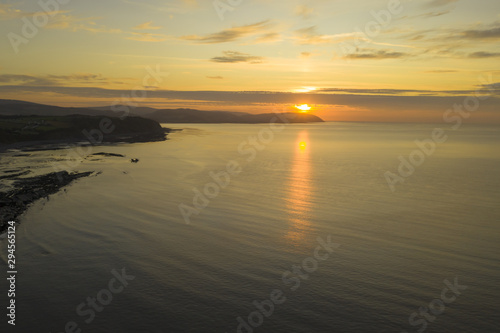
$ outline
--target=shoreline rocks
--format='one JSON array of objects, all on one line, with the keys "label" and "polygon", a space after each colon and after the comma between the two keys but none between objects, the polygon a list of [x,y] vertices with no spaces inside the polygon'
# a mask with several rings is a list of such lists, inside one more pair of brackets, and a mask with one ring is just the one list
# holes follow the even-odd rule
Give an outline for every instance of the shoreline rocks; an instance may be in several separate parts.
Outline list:
[{"label": "shoreline rocks", "polygon": [[0,192],[0,234],[4,232],[7,228],[8,221],[15,221],[20,215],[24,213],[31,204],[40,199],[56,193],[62,188],[67,186],[76,180],[94,174],[95,172],[68,173],[67,171],[60,171],[34,177],[26,178],[19,178],[14,182],[12,190],[5,192]]}]

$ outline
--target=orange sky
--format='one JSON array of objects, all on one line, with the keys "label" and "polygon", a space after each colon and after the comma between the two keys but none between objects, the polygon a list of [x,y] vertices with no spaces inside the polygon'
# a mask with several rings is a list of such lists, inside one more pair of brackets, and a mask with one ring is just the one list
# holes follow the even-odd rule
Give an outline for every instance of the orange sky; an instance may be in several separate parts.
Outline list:
[{"label": "orange sky", "polygon": [[388,121],[441,121],[448,109],[458,112],[454,106],[476,98],[479,104],[469,122],[500,122],[499,110],[500,4],[497,0],[483,0],[480,7],[473,0],[428,0],[424,1],[394,0],[351,1],[345,0],[302,0],[282,2],[251,0],[237,2],[185,0],[162,1],[158,0],[72,1],[63,5],[56,0],[44,9],[36,2],[4,1],[0,6],[0,24],[2,59],[0,66],[0,97],[64,106],[95,106],[122,104],[169,108],[186,107],[207,110],[226,110],[250,112],[271,112],[275,109],[291,110],[294,105],[309,104],[312,112],[327,120]]}]

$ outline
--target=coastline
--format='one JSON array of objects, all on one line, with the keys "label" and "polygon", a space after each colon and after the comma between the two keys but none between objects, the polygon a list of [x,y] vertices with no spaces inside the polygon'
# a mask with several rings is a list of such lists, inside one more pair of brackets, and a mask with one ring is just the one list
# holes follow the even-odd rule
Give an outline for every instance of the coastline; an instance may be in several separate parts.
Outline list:
[{"label": "coastline", "polygon": [[66,171],[61,171],[28,178],[15,178],[19,175],[13,175],[16,180],[13,185],[15,187],[11,190],[6,192],[0,192],[0,235],[7,229],[8,221],[14,221],[27,210],[30,205],[40,199],[56,193],[76,180],[85,177],[98,174],[95,172],[77,172],[69,173]]},{"label": "coastline", "polygon": [[[81,178],[99,175],[97,171],[77,172],[58,171],[31,177],[22,177],[30,173],[22,170],[9,170],[0,175],[0,182],[7,181],[13,181],[9,190],[5,191],[0,191],[0,234],[5,233],[9,221],[19,222],[18,218],[35,202],[58,192]],[[12,150],[19,150],[19,153],[28,152],[45,151],[67,149],[69,145],[103,147],[109,144],[155,142],[167,140],[167,134],[171,132],[171,129],[162,127],[162,132],[137,132],[111,136],[107,135],[104,140],[96,144],[92,142],[79,139],[70,138],[55,140],[42,140],[18,142],[10,144],[4,144],[0,145],[0,155]],[[108,153],[96,153],[88,156],[97,155],[105,155]]]}]

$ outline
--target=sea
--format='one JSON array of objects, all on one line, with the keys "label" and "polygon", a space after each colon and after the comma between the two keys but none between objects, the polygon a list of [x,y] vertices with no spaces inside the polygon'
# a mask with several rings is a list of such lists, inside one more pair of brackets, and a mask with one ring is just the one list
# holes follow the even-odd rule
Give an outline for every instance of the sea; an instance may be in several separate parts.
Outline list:
[{"label": "sea", "polygon": [[[96,171],[93,176],[80,179],[57,193],[35,202],[17,221],[15,237],[16,280],[15,287],[15,326],[9,324],[8,239],[4,233],[0,241],[1,332],[101,332],[292,333],[443,332],[489,333],[500,332],[500,126],[465,124],[455,129],[445,124],[327,122],[306,124],[163,124],[178,130],[168,134],[168,141],[86,147],[68,146],[58,150],[10,151],[0,154],[0,176],[11,170],[31,171],[26,177],[57,171]],[[93,155],[100,152],[121,154],[126,157]],[[8,189],[9,183],[3,180],[2,189]]]}]

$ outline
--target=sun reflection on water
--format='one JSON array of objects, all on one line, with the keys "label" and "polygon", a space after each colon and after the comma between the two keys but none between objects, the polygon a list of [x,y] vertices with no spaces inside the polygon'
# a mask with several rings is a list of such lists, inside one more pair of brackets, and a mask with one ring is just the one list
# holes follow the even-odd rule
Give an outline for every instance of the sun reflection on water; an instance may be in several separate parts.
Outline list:
[{"label": "sun reflection on water", "polygon": [[296,247],[303,243],[309,232],[311,224],[309,217],[312,206],[310,196],[312,191],[311,184],[311,169],[308,142],[308,130],[299,132],[295,145],[291,174],[289,178],[287,204],[287,210],[289,214],[290,226],[285,238],[294,246]]}]

